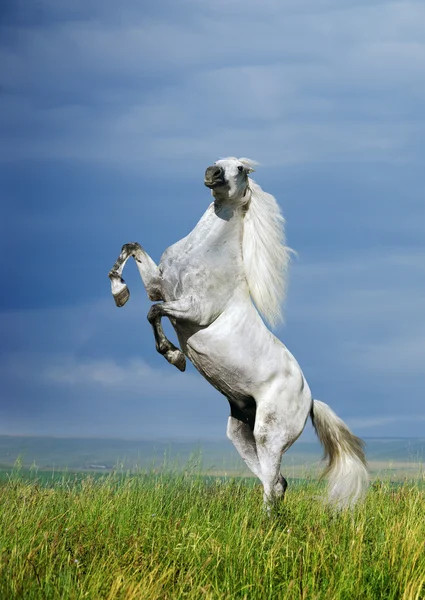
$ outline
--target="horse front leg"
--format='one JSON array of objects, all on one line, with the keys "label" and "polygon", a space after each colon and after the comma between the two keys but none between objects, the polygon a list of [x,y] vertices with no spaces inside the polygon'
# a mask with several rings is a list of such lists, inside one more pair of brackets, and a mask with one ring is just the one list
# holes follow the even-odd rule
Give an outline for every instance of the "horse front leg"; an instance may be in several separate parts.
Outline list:
[{"label": "horse front leg", "polygon": [[193,301],[191,297],[188,297],[177,300],[169,301],[153,305],[149,311],[147,318],[153,329],[156,342],[157,351],[165,357],[167,361],[176,366],[179,370],[184,371],[186,366],[186,360],[184,354],[179,350],[167,339],[163,330],[161,321],[163,317],[167,317],[171,319],[188,321],[201,327],[209,324],[210,320],[208,313],[202,316],[198,307]]},{"label": "horse front leg", "polygon": [[138,243],[132,242],[124,245],[118,258],[108,275],[111,282],[111,289],[115,302],[118,307],[124,306],[129,299],[130,293],[128,288],[122,276],[122,273],[126,263],[130,257],[134,258],[135,262],[149,298],[152,301],[162,300],[160,281],[160,277],[157,265]]},{"label": "horse front leg", "polygon": [[160,305],[154,305],[149,311],[147,318],[152,327],[155,339],[157,351],[166,358],[169,363],[177,367],[182,373],[186,368],[186,359],[184,355],[165,335],[162,325],[162,317],[156,310],[151,310]]},{"label": "horse front leg", "polygon": [[150,310],[147,317],[153,328],[155,337],[157,344],[157,350],[172,364],[183,371],[186,363],[183,353],[174,346],[166,337],[163,331],[161,323],[162,317],[167,317],[176,321],[185,321],[199,328],[207,327],[218,315],[213,305],[200,306],[199,303],[195,302],[192,296],[187,296],[177,300],[169,301],[153,305]]},{"label": "horse front leg", "polygon": [[[126,263],[130,257],[134,258],[140,275],[148,295],[149,299],[155,301],[164,299],[162,297],[160,274],[157,266],[151,258],[138,243],[132,242],[124,245],[120,254],[108,275],[111,282],[111,290],[117,307],[121,307],[125,305],[131,295],[122,275]],[[160,317],[150,321],[153,328],[157,350],[166,357],[168,361],[176,366],[182,371],[185,371],[186,361],[182,352],[177,348],[167,339],[163,330]]]}]

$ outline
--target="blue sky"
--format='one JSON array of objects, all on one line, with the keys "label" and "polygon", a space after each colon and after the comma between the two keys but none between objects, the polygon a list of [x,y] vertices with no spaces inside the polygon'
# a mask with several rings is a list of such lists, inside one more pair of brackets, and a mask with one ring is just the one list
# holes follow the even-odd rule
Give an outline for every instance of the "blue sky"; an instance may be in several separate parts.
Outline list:
[{"label": "blue sky", "polygon": [[203,170],[217,158],[231,155],[252,157],[261,163],[254,178],[278,199],[286,218],[288,243],[299,253],[291,268],[285,325],[276,332],[299,360],[315,397],[325,401],[362,436],[424,436],[425,426],[425,204],[424,200],[425,68],[425,5],[421,2],[310,0],[136,2],[39,0],[3,3],[0,33],[0,167],[2,210],[1,230],[3,287],[0,307],[2,392],[0,399],[0,433],[199,439],[224,438],[228,403],[191,368],[183,375],[157,355],[146,315],[149,304],[133,264],[124,273],[132,293],[131,302],[122,310],[115,309],[106,275],[124,242],[138,240],[157,261],[166,247],[183,236],[195,225],[211,199],[203,184]]}]

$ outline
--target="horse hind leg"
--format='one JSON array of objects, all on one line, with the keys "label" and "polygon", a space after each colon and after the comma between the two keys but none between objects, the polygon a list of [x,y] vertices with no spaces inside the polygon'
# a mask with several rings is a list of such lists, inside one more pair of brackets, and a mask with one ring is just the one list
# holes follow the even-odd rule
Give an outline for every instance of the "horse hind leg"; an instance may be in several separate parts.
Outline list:
[{"label": "horse hind leg", "polygon": [[[255,410],[249,417],[231,404],[231,415],[229,416],[227,428],[227,437],[231,440],[239,454],[253,474],[255,475],[263,482],[262,470],[257,451],[257,445],[254,433],[254,429],[256,417]],[[277,481],[273,488],[273,496],[283,496],[287,486],[287,482],[281,474],[278,468]]]},{"label": "horse hind leg", "polygon": [[230,403],[231,411],[228,421],[226,434],[229,440],[232,442],[239,454],[253,474],[257,476],[261,481],[261,467],[258,458],[255,440],[253,430],[255,419],[255,412],[251,419],[240,411]]},{"label": "horse hind leg", "polygon": [[292,411],[283,412],[284,403],[278,400],[274,402],[257,403],[257,414],[254,431],[258,458],[261,468],[261,479],[264,490],[264,503],[268,509],[279,501],[283,500],[287,486],[287,482],[280,472],[282,456],[292,445],[303,431],[308,414],[308,407],[304,414],[291,414]]}]

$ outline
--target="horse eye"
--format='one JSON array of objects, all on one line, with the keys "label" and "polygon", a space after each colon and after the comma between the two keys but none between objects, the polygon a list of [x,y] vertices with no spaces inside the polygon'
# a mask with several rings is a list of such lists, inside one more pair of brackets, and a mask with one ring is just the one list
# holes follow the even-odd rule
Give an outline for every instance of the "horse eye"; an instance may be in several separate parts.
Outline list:
[{"label": "horse eye", "polygon": [[238,166],[238,171],[241,172],[245,169],[244,168],[243,166]]}]

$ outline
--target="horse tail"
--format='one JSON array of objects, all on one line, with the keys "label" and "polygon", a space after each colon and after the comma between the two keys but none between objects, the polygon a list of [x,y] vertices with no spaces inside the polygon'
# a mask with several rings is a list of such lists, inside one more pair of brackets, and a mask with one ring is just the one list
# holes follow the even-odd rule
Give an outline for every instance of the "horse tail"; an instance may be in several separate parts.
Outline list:
[{"label": "horse tail", "polygon": [[328,463],[322,477],[328,476],[328,502],[338,508],[353,507],[355,503],[363,497],[368,486],[368,478],[367,465],[364,450],[364,442],[352,433],[345,423],[337,416],[327,404],[317,400],[313,400],[310,414],[314,428],[324,449],[324,458]]}]

